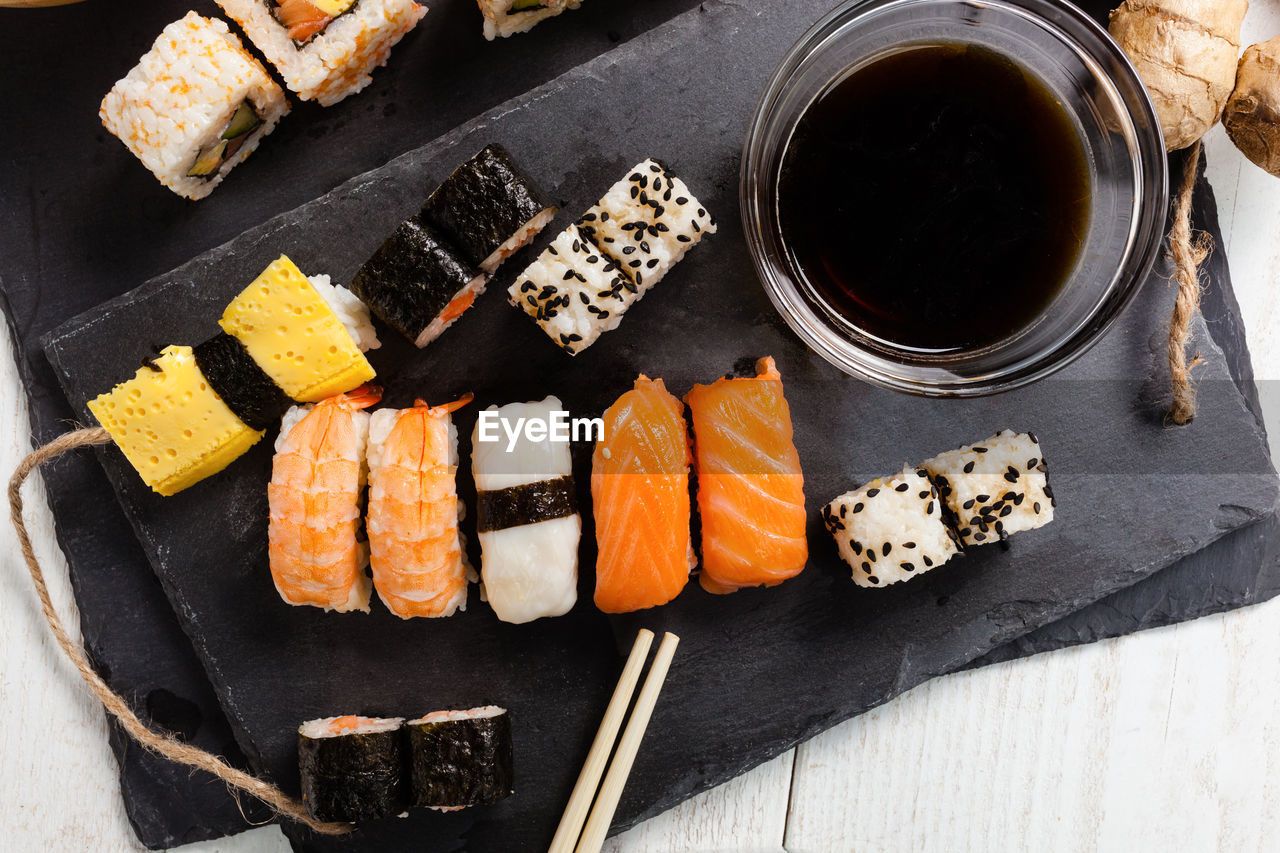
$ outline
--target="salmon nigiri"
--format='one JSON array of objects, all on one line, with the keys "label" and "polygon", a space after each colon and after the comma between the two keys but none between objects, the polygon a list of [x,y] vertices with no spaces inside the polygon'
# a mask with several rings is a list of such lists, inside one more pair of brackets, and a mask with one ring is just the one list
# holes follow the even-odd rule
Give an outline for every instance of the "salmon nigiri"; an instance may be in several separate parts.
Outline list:
[{"label": "salmon nigiri", "polygon": [[271,481],[268,486],[269,522],[269,565],[277,590],[286,602],[293,605],[313,605],[340,612],[369,609],[370,584],[364,568],[367,563],[367,546],[358,539],[360,494],[366,480],[365,461],[369,416],[364,410],[379,401],[382,389],[366,385],[349,393],[332,396],[313,405],[295,407],[285,414],[276,447]]},{"label": "salmon nigiri", "polygon": [[370,420],[368,530],[373,581],[380,599],[399,617],[446,617],[466,607],[469,580],[476,579],[466,561],[458,526],[462,505],[457,497],[455,481],[458,463],[457,433],[450,414],[472,400],[469,394],[450,404],[433,407],[418,399],[412,408],[378,410]]},{"label": "salmon nigiri", "polygon": [[699,509],[702,523],[702,570],[699,583],[710,593],[728,593],[744,587],[777,584],[800,573],[807,561],[806,520],[801,467],[792,436],[792,423],[781,380],[771,356],[758,360],[756,378],[721,378],[709,386],[697,385],[686,395],[694,427]]},{"label": "salmon nigiri", "polygon": [[633,389],[622,395],[603,415],[603,436],[594,449],[591,482],[598,548],[595,605],[606,613],[627,612],[665,604],[680,594],[695,563],[690,533],[689,466],[691,458],[682,402],[667,392],[661,379],[651,380],[641,374]]}]

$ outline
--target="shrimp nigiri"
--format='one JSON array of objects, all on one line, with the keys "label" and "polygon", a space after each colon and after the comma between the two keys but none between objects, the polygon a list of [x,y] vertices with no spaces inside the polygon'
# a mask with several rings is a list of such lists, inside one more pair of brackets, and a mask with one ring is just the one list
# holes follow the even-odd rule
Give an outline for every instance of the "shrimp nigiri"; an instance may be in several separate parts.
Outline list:
[{"label": "shrimp nigiri", "polygon": [[374,584],[379,597],[392,612],[403,619],[414,617],[447,617],[466,606],[469,581],[477,578],[466,561],[459,525],[464,506],[457,497],[455,481],[458,463],[457,432],[449,415],[472,400],[469,394],[454,402],[434,408],[419,399],[411,409],[380,409],[371,417],[369,459],[370,482],[367,524]]},{"label": "shrimp nigiri", "polygon": [[792,435],[792,424],[780,376],[771,357],[759,359],[756,378],[721,378],[709,386],[697,385],[686,396],[694,428],[699,511],[702,523],[702,571],[698,580],[709,593],[725,593],[756,585],[773,586],[802,572],[807,560],[806,520],[802,471]]},{"label": "shrimp nigiri", "polygon": [[334,611],[369,610],[370,584],[365,568],[369,552],[365,543],[358,540],[360,493],[365,483],[365,454],[370,416],[363,410],[379,402],[382,389],[367,385],[307,406],[295,407],[285,414],[277,444],[269,490],[269,565],[277,590],[285,601],[293,605],[311,605]]},{"label": "shrimp nigiri", "polygon": [[695,564],[690,532],[689,466],[690,450],[682,403],[666,391],[663,381],[639,376],[633,389],[623,394],[603,415],[604,431],[594,451],[591,481],[598,547],[594,604],[605,613],[627,612],[664,604],[676,597],[684,587]]}]

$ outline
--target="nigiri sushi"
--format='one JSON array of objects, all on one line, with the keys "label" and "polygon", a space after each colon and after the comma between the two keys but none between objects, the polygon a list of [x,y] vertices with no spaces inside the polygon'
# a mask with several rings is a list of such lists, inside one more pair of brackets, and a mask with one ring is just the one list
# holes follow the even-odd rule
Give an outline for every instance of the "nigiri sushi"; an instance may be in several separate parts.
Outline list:
[{"label": "nigiri sushi", "polygon": [[780,376],[771,356],[758,360],[756,378],[721,378],[709,386],[697,385],[685,396],[692,415],[700,517],[702,565],[699,581],[708,592],[727,593],[745,587],[777,584],[802,572],[807,560],[806,520],[802,474],[798,455],[792,439],[792,424]]},{"label": "nigiri sushi", "polygon": [[368,560],[368,545],[358,540],[360,493],[366,481],[365,458],[370,416],[363,410],[379,402],[382,390],[373,386],[363,386],[349,393],[330,397],[314,405],[295,407],[285,414],[277,443],[268,495],[270,517],[268,534],[270,571],[280,596],[291,605],[311,605],[334,611],[369,610],[370,583],[365,571]]},{"label": "nigiri sushi", "polygon": [[381,409],[371,415],[369,429],[369,496],[367,522],[373,580],[379,598],[398,617],[447,617],[466,606],[468,581],[476,579],[466,560],[458,524],[464,506],[457,497],[455,480],[458,462],[457,433],[449,415],[470,401],[470,394],[457,401],[434,408],[419,399],[411,409]]},{"label": "nigiri sushi", "polygon": [[651,380],[641,374],[633,389],[623,394],[603,415],[603,436],[594,450],[591,482],[598,549],[594,603],[606,613],[627,612],[664,604],[675,598],[684,587],[695,562],[690,532],[689,466],[691,458],[683,404],[666,390],[661,379]]},{"label": "nigiri sushi", "polygon": [[530,419],[548,422],[563,408],[559,399],[551,396],[539,402],[515,403],[482,411],[473,434],[472,466],[477,493],[477,530],[482,552],[481,584],[488,602],[502,621],[517,623],[568,613],[576,601],[578,548],[582,522],[577,512],[569,442],[553,441],[549,432],[540,440],[534,440],[520,427]]}]

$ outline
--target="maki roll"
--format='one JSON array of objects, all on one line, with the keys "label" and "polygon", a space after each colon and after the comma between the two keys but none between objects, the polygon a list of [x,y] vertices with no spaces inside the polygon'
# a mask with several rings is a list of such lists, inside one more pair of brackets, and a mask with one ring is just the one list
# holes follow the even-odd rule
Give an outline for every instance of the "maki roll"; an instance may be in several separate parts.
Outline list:
[{"label": "maki roll", "polygon": [[350,285],[351,292],[365,303],[381,320],[421,348],[426,346],[457,320],[484,290],[488,277],[459,255],[433,228],[415,217],[402,223],[357,273]]},{"label": "maki roll", "polygon": [[304,100],[315,100],[328,107],[369,85],[373,69],[385,64],[392,48],[428,11],[412,0],[217,0],[224,12],[238,24],[255,46],[275,66],[288,87]]},{"label": "maki roll", "polygon": [[466,608],[469,582],[477,579],[467,562],[459,522],[465,508],[456,493],[457,433],[450,414],[470,402],[469,394],[456,402],[433,407],[420,400],[409,409],[382,409],[372,414],[369,429],[369,495],[367,521],[374,584],[383,603],[400,618],[423,617],[446,617]]},{"label": "maki roll", "polygon": [[194,356],[198,367],[210,386],[243,421],[253,429],[263,431],[278,424],[285,413],[292,405],[292,401],[257,364],[237,339],[225,333],[221,333],[194,348]]},{"label": "maki roll", "polygon": [[527,32],[541,21],[560,14],[565,11],[578,8],[581,4],[581,0],[477,0],[484,19],[484,37],[491,41],[498,37],[508,37],[513,34]]},{"label": "maki roll", "polygon": [[588,347],[602,334],[617,327],[627,309],[643,295],[632,279],[617,264],[583,236],[576,225],[569,225],[509,287],[509,301],[530,316],[554,342],[571,355],[575,355]]},{"label": "maki roll", "polygon": [[652,287],[706,235],[717,231],[714,220],[685,184],[653,159],[647,159],[635,167],[626,177],[614,184],[600,201],[583,215],[578,224],[585,235],[623,267],[643,293]]},{"label": "maki roll", "polygon": [[299,768],[303,801],[310,816],[319,821],[357,822],[394,816],[406,811],[409,799],[403,771],[404,758],[403,718],[376,718],[348,715],[306,721],[298,729]]},{"label": "maki roll", "polygon": [[376,376],[362,351],[379,346],[365,307],[348,291],[331,286],[327,276],[306,277],[288,257],[282,255],[230,303],[218,323],[225,333],[235,338],[259,367],[288,397],[299,402],[313,402],[354,389]]},{"label": "maki roll", "polygon": [[490,144],[456,169],[428,198],[420,213],[420,219],[439,231],[471,265],[491,275],[504,260],[528,243],[551,221],[557,210],[544,193],[515,163],[502,145]]},{"label": "maki roll", "polygon": [[1041,527],[1052,521],[1056,503],[1048,481],[1047,464],[1035,434],[1003,430],[985,441],[943,453],[924,462],[921,466],[933,477],[945,506],[962,542],[966,545],[982,544],[1004,539],[1016,533]]},{"label": "maki roll", "polygon": [[290,109],[281,88],[271,79],[259,61],[246,51],[224,22],[191,13],[167,26],[135,67],[109,91],[101,103],[100,118],[105,128],[120,139],[166,187],[185,198],[198,199],[208,196],[224,177],[250,154]]},{"label": "maki roll", "polygon": [[[538,442],[518,427],[530,420],[551,423],[553,413],[562,411],[561,400],[552,396],[538,402],[509,404],[500,408],[492,406],[479,416],[472,438],[472,463],[477,496],[477,530],[482,552],[481,584],[485,597],[501,620],[515,624],[565,614],[576,603],[578,547],[582,523],[577,511],[569,442],[551,441],[549,433]],[[508,444],[509,433],[518,436]]]},{"label": "maki roll", "polygon": [[679,178],[672,176],[653,159],[646,159],[612,187],[601,200],[565,231],[519,276],[509,289],[509,301],[529,315],[558,346],[574,355],[591,345],[600,335],[619,326],[624,313],[664,276],[704,234],[716,232],[715,222]]},{"label": "maki roll", "polygon": [[88,408],[151,490],[168,497],[225,468],[260,439],[264,432],[249,425],[225,402],[203,372],[191,347],[169,346],[155,358],[147,360],[133,378],[88,402]]},{"label": "maki roll", "polygon": [[837,497],[822,510],[822,518],[827,530],[834,536],[841,558],[853,568],[852,577],[857,585],[867,587],[884,586],[907,580],[941,565],[960,552],[956,534],[945,522],[938,491],[924,470],[908,466],[893,476],[874,480],[860,488]]},{"label": "maki roll", "polygon": [[460,711],[438,711],[406,723],[410,777],[411,805],[448,810],[470,806],[493,804],[513,793],[513,749],[509,717],[506,709],[494,705]]}]

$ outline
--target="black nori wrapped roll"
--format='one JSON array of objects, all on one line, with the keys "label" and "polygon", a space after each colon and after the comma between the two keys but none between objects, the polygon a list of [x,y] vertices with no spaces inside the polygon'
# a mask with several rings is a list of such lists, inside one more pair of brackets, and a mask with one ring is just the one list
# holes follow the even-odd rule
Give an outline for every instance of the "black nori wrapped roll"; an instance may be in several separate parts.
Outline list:
[{"label": "black nori wrapped roll", "polygon": [[278,425],[285,411],[293,405],[293,401],[261,369],[239,340],[225,333],[220,334],[194,347],[194,354],[198,367],[210,386],[245,424],[256,430],[264,430]]},{"label": "black nori wrapped roll", "polygon": [[489,706],[464,712],[470,716],[465,719],[431,719],[445,714],[436,714],[407,723],[412,804],[416,806],[446,808],[495,803],[513,793],[513,751],[509,718],[505,709]]},{"label": "black nori wrapped roll", "polygon": [[325,721],[305,722],[299,732],[299,763],[303,800],[309,814],[315,819],[326,821],[356,822],[398,815],[408,807],[408,791],[405,775],[404,737],[398,720],[372,720],[384,730],[376,731],[351,730],[328,736],[310,736],[305,732],[309,726],[324,725]]},{"label": "black nori wrapped roll", "polygon": [[474,266],[492,273],[505,257],[533,238],[545,222],[511,246],[506,245],[532,221],[545,213],[548,222],[556,209],[542,190],[515,164],[502,146],[491,143],[455,170],[428,198],[420,213],[421,218],[444,234]]},{"label": "black nori wrapped roll", "polygon": [[471,287],[483,289],[482,273],[467,261],[432,228],[416,216],[401,223],[357,273],[350,285],[350,290],[359,298],[386,324],[421,347],[436,336],[422,340],[423,335],[454,298]]},{"label": "black nori wrapped roll", "polygon": [[574,483],[572,475],[558,478],[493,491],[479,491],[477,495],[477,532],[502,529],[564,517],[577,513]]}]

